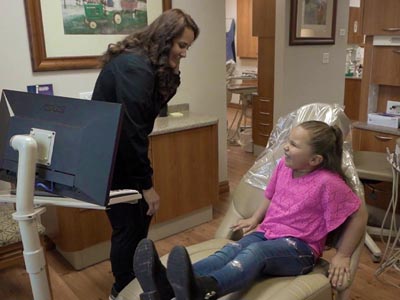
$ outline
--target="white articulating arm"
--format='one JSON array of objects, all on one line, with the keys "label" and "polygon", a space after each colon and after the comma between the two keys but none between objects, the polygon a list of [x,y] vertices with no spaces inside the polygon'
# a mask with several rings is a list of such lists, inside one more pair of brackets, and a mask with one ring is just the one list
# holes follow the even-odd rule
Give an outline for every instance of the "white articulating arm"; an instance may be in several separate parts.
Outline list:
[{"label": "white articulating arm", "polygon": [[44,208],[34,209],[34,192],[35,174],[37,158],[37,144],[34,138],[27,135],[16,135],[11,138],[10,143],[13,149],[19,151],[16,199],[16,213],[13,214],[13,218],[18,221],[24,250],[24,257],[26,268],[30,278],[33,296],[35,300],[50,300],[52,299],[46,271],[46,264],[43,249],[41,246],[39,236],[37,229],[37,223],[36,216],[44,212]]}]

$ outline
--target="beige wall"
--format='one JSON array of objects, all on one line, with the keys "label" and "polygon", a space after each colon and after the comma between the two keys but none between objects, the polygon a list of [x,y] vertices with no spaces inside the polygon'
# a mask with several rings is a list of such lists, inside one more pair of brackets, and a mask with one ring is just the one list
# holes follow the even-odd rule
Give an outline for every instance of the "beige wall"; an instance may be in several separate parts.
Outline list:
[{"label": "beige wall", "polygon": [[[237,0],[225,0],[225,6],[226,18],[229,25],[230,25],[231,18],[232,19],[234,19],[236,24],[235,39],[236,55],[237,53],[237,25],[238,27],[237,20]],[[237,57],[236,64],[236,73],[234,74],[241,74],[243,70],[244,71],[248,71],[249,70],[253,71],[257,71],[257,59],[255,58],[249,59],[251,58],[243,58]],[[235,103],[239,103],[239,95],[237,94],[233,94],[232,97],[231,102]],[[229,31],[229,27],[225,29]]]},{"label": "beige wall", "polygon": [[[212,114],[219,117],[219,181],[227,180],[226,145],[225,66],[225,1],[204,0],[200,1],[194,0],[173,0],[173,7],[179,7],[191,14],[200,27],[201,33],[199,38],[188,53],[188,58],[182,62],[182,85],[178,93],[170,103],[189,103],[192,111],[202,113]],[[3,13],[0,19],[0,34],[1,40],[0,55],[1,59],[0,68],[0,89],[10,89],[26,91],[26,85],[53,83],[55,95],[77,98],[80,92],[92,91],[99,70],[91,70],[59,71],[53,72],[32,72],[24,6],[23,1],[0,1],[0,9]]]},{"label": "beige wall", "polygon": [[[347,43],[348,11],[349,1],[338,1],[337,17],[336,22],[336,37],[334,45],[290,46],[289,45],[289,28],[290,0],[278,0],[276,7],[277,15],[276,24],[275,67],[275,80],[274,123],[280,117],[292,111],[305,104],[314,102],[335,103],[343,104],[345,59]],[[330,60],[329,64],[322,64],[322,55],[329,52]],[[340,29],[344,29],[346,34],[342,37],[339,34]]]}]

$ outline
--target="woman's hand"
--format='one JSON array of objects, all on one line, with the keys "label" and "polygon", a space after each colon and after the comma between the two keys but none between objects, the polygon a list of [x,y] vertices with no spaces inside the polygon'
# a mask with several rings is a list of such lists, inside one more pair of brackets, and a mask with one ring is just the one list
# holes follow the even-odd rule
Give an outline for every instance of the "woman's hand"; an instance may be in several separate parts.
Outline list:
[{"label": "woman's hand", "polygon": [[329,275],[328,277],[333,287],[342,286],[344,282],[349,281],[351,280],[350,267],[350,256],[346,256],[342,254],[338,251],[333,257],[328,271]]},{"label": "woman's hand", "polygon": [[149,208],[146,214],[150,216],[154,215],[159,208],[160,203],[160,198],[158,194],[153,187],[152,188],[145,190],[143,190],[143,194],[144,198],[147,203],[149,207]]},{"label": "woman's hand", "polygon": [[251,218],[243,219],[239,220],[236,224],[230,227],[233,230],[231,231],[243,230],[244,233],[246,233],[256,228],[258,224],[258,223],[252,216]]}]

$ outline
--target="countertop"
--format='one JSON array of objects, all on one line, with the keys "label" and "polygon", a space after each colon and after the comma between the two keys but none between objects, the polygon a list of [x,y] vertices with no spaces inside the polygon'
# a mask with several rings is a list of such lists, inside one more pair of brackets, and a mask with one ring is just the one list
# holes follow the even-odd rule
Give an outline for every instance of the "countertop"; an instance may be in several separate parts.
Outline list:
[{"label": "countertop", "polygon": [[351,125],[355,128],[367,130],[380,132],[383,133],[391,134],[400,136],[400,129],[393,128],[382,126],[372,125],[368,124],[365,122],[358,121],[354,121]]},{"label": "countertop", "polygon": [[362,79],[362,77],[356,76],[345,76],[345,79],[360,80]]},{"label": "countertop", "polygon": [[175,116],[169,115],[166,117],[159,117],[156,119],[153,131],[150,135],[151,136],[175,132],[185,130],[207,126],[213,125],[218,123],[218,118],[215,116],[197,113],[189,111],[180,111],[172,114],[177,114],[180,116]]}]

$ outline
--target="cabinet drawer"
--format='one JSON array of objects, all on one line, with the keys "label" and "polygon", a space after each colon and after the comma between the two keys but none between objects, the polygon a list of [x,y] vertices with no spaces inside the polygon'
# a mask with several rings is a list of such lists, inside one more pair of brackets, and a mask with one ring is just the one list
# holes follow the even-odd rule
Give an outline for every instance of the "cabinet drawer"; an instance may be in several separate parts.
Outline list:
[{"label": "cabinet drawer", "polygon": [[270,136],[269,135],[273,127],[272,123],[270,122],[265,122],[259,121],[257,122],[253,122],[253,127],[258,131],[256,132],[264,134],[264,136],[266,135]]},{"label": "cabinet drawer", "polygon": [[272,99],[264,98],[265,97],[260,97],[259,96],[258,101],[259,112],[267,112],[271,114],[273,109],[273,103]]},{"label": "cabinet drawer", "polygon": [[367,151],[386,152],[387,147],[391,150],[389,151],[394,151],[396,143],[396,139],[400,137],[399,136],[391,134],[377,132],[373,131],[357,129],[353,129],[353,146],[354,150]]},{"label": "cabinet drawer", "polygon": [[364,3],[363,29],[363,33],[367,35],[400,35],[400,1],[396,0],[365,0]]},{"label": "cabinet drawer", "polygon": [[253,118],[254,120],[258,120],[259,119],[264,121],[262,122],[272,121],[273,111],[273,100],[269,98],[265,97],[255,96],[253,98]]},{"label": "cabinet drawer", "polygon": [[400,47],[388,47],[375,47],[373,54],[373,67],[372,78],[371,82],[376,84],[400,86]]},{"label": "cabinet drawer", "polygon": [[265,147],[267,143],[270,136],[271,130],[272,130],[272,126],[264,126],[259,124],[257,125],[253,124],[252,131],[253,143],[260,146],[264,146]]},{"label": "cabinet drawer", "polygon": [[253,136],[253,140],[254,144],[262,146],[266,146],[268,140],[271,132],[273,128],[273,117],[271,113],[263,112],[259,112],[254,115],[253,116],[252,126],[253,130],[252,134]]}]

